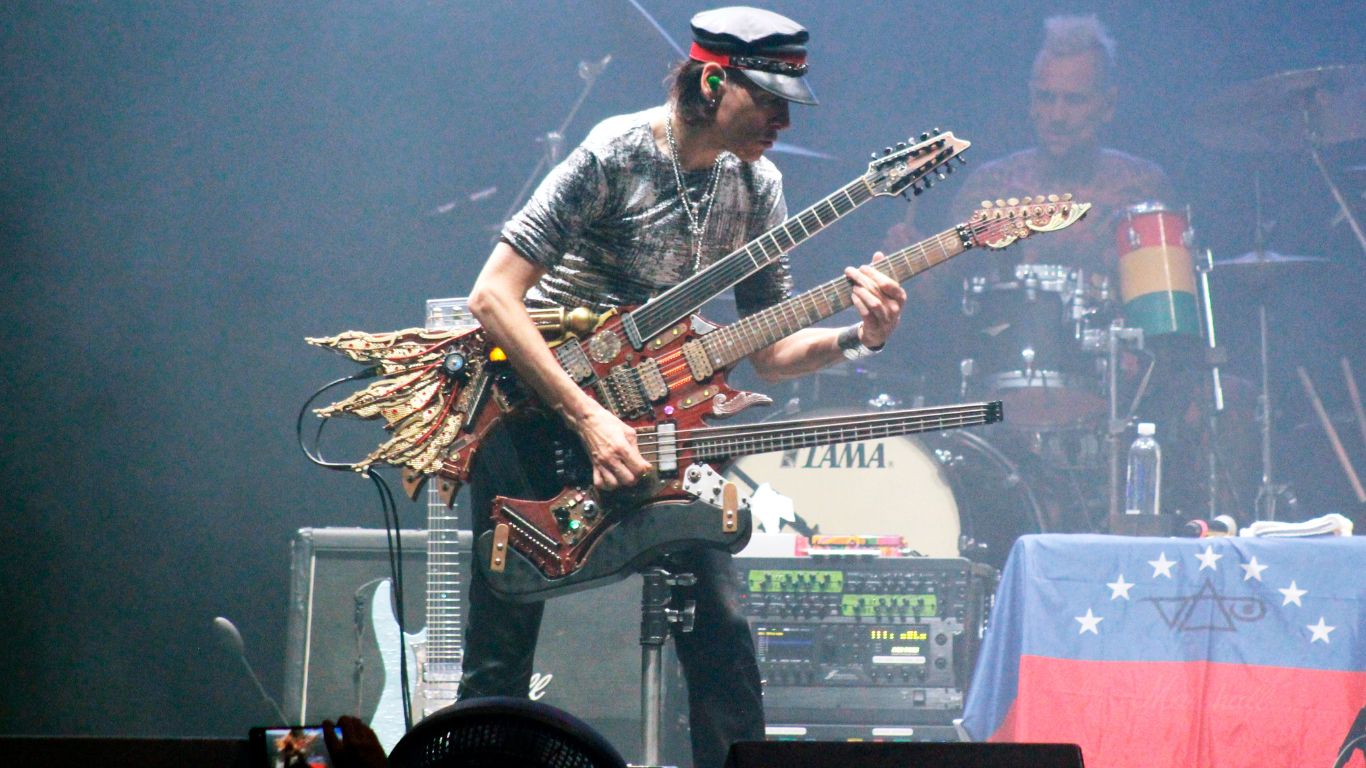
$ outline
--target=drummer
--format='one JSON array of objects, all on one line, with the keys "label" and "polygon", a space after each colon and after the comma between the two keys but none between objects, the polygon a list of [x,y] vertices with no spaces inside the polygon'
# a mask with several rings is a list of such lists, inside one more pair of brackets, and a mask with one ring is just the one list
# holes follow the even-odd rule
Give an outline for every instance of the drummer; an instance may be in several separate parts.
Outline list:
[{"label": "drummer", "polygon": [[[1029,115],[1038,145],[979,166],[963,183],[953,205],[951,221],[965,221],[983,200],[1067,192],[1093,206],[1087,218],[1063,231],[1027,240],[1012,248],[1015,260],[1080,268],[1118,280],[1114,242],[1115,212],[1144,201],[1172,201],[1170,182],[1158,164],[1100,145],[1101,130],[1114,118],[1117,93],[1114,41],[1096,16],[1056,16],[1045,20],[1043,45],[1035,58],[1029,83]],[[890,228],[884,248],[887,253],[921,239],[912,221],[914,206],[910,206],[907,220]],[[953,273],[970,266],[981,267],[981,260],[965,259]],[[993,262],[1009,262],[1009,252]]]},{"label": "drummer", "polygon": [[[1035,135],[1035,146],[980,165],[963,183],[953,203],[951,222],[965,222],[984,200],[1066,192],[1093,206],[1087,218],[1062,231],[1028,239],[988,258],[967,255],[911,284],[919,300],[910,304],[934,311],[940,319],[955,316],[961,293],[963,279],[969,276],[1009,280],[1019,262],[1083,269],[1088,284],[1106,283],[1112,302],[1120,298],[1116,229],[1126,208],[1153,201],[1174,208],[1172,186],[1158,164],[1100,144],[1103,130],[1114,118],[1117,97],[1115,43],[1096,16],[1053,16],[1045,20],[1043,43],[1035,58],[1028,86],[1030,119]],[[1200,418],[1191,405],[1200,401],[1202,382],[1198,343],[1162,350],[1138,415],[1143,420],[1156,421],[1164,450],[1164,507],[1179,507],[1188,514],[1201,506]],[[934,338],[934,349],[926,349],[926,359],[950,374],[953,395],[958,395],[958,359],[972,357],[979,339],[964,328],[962,337]],[[903,220],[889,229],[883,249],[890,252],[923,238],[914,223],[914,203]],[[1139,377],[1140,361],[1130,358],[1122,388],[1126,403]],[[1103,493],[1103,477],[1094,492]]]}]

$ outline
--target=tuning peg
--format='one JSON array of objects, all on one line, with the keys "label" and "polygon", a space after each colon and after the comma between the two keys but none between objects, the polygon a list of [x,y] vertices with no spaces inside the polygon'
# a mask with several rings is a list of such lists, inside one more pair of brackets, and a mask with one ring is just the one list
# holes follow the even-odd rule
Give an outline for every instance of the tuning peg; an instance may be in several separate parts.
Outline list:
[{"label": "tuning peg", "polygon": [[951,174],[955,172],[955,167],[951,164],[946,164],[943,169],[944,173]]},{"label": "tuning peg", "polygon": [[870,159],[875,160],[879,159],[879,154],[875,151],[874,151],[870,153]]},{"label": "tuning peg", "polygon": [[960,154],[956,158],[959,163],[963,165],[967,164],[967,159],[965,155]]},{"label": "tuning peg", "polygon": [[908,146],[906,142],[902,141],[896,142],[896,148],[899,150],[904,149]]},{"label": "tuning peg", "polygon": [[931,188],[933,184],[933,178],[929,177],[926,177],[923,182],[924,188],[927,189]]},{"label": "tuning peg", "polygon": [[942,169],[937,170],[935,175],[937,176],[940,181],[945,180],[947,176],[946,172]]},{"label": "tuning peg", "polygon": [[919,141],[925,141],[929,139],[931,134],[927,132],[923,132],[919,137]]},{"label": "tuning peg", "polygon": [[883,154],[885,156],[890,155],[893,151],[891,147],[890,146],[888,147],[884,147]]},{"label": "tuning peg", "polygon": [[916,185],[912,185],[911,189],[913,190],[913,195],[918,196],[924,191],[921,187]]},{"label": "tuning peg", "polygon": [[937,135],[941,132],[939,128],[937,127],[936,127],[932,129],[932,133]]}]

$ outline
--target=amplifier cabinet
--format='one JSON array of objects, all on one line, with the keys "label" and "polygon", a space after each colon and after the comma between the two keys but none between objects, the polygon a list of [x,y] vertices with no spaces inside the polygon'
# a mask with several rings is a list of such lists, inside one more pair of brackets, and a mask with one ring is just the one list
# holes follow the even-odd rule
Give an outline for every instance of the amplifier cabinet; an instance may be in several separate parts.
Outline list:
[{"label": "amplifier cabinet", "polygon": [[[396,624],[391,613],[387,625],[374,609],[376,592],[391,580],[385,531],[355,528],[307,528],[299,530],[291,544],[292,571],[286,652],[284,710],[300,722],[314,722],[352,712],[376,726],[392,721],[395,714],[375,712],[386,685],[393,686],[398,672],[397,662],[381,653],[377,636],[396,637]],[[640,753],[640,628],[641,578],[635,575],[626,581],[547,600],[529,696],[572,713],[603,734],[626,756]],[[406,629],[410,637],[425,627],[427,532],[407,529],[402,534]],[[678,665],[670,644],[664,660],[665,725],[674,732],[681,727],[683,690]],[[462,605],[467,591],[471,558],[460,557],[459,589]],[[677,733],[666,733],[666,749],[680,744]],[[472,538],[468,531],[458,532],[466,553]],[[402,708],[395,713],[401,735]]]}]

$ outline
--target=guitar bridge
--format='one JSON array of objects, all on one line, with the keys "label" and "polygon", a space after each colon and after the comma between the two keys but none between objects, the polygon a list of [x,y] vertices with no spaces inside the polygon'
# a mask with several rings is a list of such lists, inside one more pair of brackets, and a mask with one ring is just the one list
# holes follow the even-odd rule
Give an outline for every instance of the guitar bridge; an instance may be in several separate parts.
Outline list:
[{"label": "guitar bridge", "polygon": [[613,368],[599,384],[597,391],[602,395],[604,404],[617,416],[629,419],[640,419],[650,414],[651,410],[645,398],[641,378],[632,367],[621,365]]}]

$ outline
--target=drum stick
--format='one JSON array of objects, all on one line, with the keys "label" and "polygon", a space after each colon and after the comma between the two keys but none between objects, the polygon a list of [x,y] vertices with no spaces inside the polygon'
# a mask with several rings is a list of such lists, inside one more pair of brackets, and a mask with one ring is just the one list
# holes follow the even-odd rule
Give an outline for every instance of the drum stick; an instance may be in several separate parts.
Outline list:
[{"label": "drum stick", "polygon": [[1297,366],[1297,371],[1300,379],[1336,455],[1356,494],[1359,503],[1366,503],[1366,493],[1343,447],[1336,431],[1316,392],[1315,388],[1307,372],[1303,366]]},{"label": "drum stick", "polygon": [[1364,411],[1350,361],[1344,355],[1340,360],[1349,394],[1353,406],[1355,419],[1361,433],[1364,445],[1366,445],[1366,415]]}]

